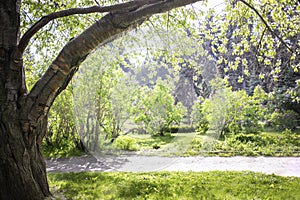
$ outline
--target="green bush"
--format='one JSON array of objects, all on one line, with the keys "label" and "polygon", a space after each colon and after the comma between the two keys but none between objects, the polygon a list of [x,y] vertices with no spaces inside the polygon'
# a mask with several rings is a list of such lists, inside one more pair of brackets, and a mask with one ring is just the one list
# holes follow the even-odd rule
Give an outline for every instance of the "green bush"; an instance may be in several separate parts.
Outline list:
[{"label": "green bush", "polygon": [[195,155],[197,151],[199,155],[200,154],[209,155],[232,156],[236,155],[251,156],[295,156],[299,155],[300,149],[300,135],[293,132],[287,129],[281,133],[272,133],[250,134],[245,134],[227,135],[224,141],[216,140],[203,140],[196,138],[192,141],[191,146],[189,150]]},{"label": "green bush", "polygon": [[231,87],[227,87],[224,83],[222,86],[222,80],[216,79],[212,84],[213,87],[215,87],[212,97],[203,101],[196,102],[193,108],[192,116],[196,127],[200,133],[205,133],[209,130],[212,130],[222,138],[227,134],[231,133],[235,134],[240,133],[258,133],[262,131],[262,126],[260,122],[263,120],[264,112],[264,108],[262,105],[265,99],[264,91],[258,87],[255,90],[253,96],[249,96],[244,90],[236,91],[232,91]]},{"label": "green bush", "polygon": [[186,112],[186,108],[182,104],[181,102],[175,104],[175,100],[167,83],[159,79],[153,89],[146,87],[141,88],[139,92],[139,98],[136,100],[136,104],[133,108],[134,122],[141,125],[149,134],[156,135],[164,135],[166,130],[171,129],[171,125],[179,125],[182,119]]},{"label": "green bush", "polygon": [[138,146],[135,139],[128,136],[120,136],[113,142],[115,143],[113,143],[116,148],[123,150],[135,151],[138,150]]},{"label": "green bush", "polygon": [[154,144],[153,144],[152,148],[155,149],[159,149],[160,147],[160,145],[156,143]]},{"label": "green bush", "polygon": [[237,134],[227,139],[228,143],[228,144],[232,145],[241,143],[245,144],[250,143],[254,144],[256,146],[266,146],[274,143],[274,138],[273,138],[269,136],[258,134]]},{"label": "green bush", "polygon": [[196,130],[197,132],[201,134],[205,134],[208,131],[209,127],[209,123],[205,115],[204,114],[202,108],[203,110],[202,104],[203,100],[202,98],[198,100],[199,101],[195,103],[192,108],[192,114],[191,112],[192,118],[193,126]]},{"label": "green bush", "polygon": [[69,157],[83,155],[81,154],[85,153],[83,149],[78,147],[79,144],[75,143],[73,138],[67,137],[63,138],[65,139],[60,140],[60,143],[58,144],[54,142],[48,143],[47,144],[47,140],[43,140],[42,147],[43,156],[47,158],[56,158]]},{"label": "green bush", "polygon": [[290,129],[285,129],[287,130],[283,131],[281,137],[278,142],[279,143],[283,145],[287,145],[287,144],[291,146],[295,146],[299,147],[299,151],[300,149],[300,135],[296,133],[291,131]]},{"label": "green bush", "polygon": [[297,124],[297,113],[291,110],[286,110],[279,111],[277,108],[271,115],[269,121],[270,119],[270,126],[276,130],[281,131],[288,129],[294,130],[296,128]]},{"label": "green bush", "polygon": [[81,141],[80,136],[76,130],[74,118],[74,113],[72,107],[72,88],[68,87],[64,92],[59,95],[53,104],[51,108],[49,113],[48,124],[48,128],[47,133],[43,139],[42,146],[43,155],[50,158],[55,157],[67,157],[74,156],[82,154],[86,150]]}]

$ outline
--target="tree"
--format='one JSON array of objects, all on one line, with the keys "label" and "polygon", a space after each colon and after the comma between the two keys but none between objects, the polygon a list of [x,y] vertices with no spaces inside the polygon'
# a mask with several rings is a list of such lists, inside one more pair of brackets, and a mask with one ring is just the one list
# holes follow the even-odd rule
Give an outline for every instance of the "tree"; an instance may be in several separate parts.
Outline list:
[{"label": "tree", "polygon": [[[0,117],[0,135],[1,139],[0,144],[0,199],[42,199],[51,195],[47,181],[45,163],[42,157],[40,144],[46,133],[47,123],[47,115],[52,104],[55,99],[66,87],[77,70],[80,64],[94,49],[100,45],[104,45],[147,20],[151,15],[165,12],[174,8],[179,7],[196,2],[201,0],[168,0],[164,1],[158,0],[137,0],[105,7],[96,6],[85,8],[78,8],[55,12],[42,18],[26,31],[22,37],[20,37],[20,12],[21,0],[0,0],[0,7]],[[25,82],[23,59],[25,50],[28,46],[31,39],[39,30],[54,19],[71,16],[75,14],[80,14],[97,13],[108,13],[98,20],[75,38],[70,40],[62,49],[43,75],[34,85],[32,89],[28,93]],[[33,1],[26,1],[28,4],[33,3]]]},{"label": "tree", "polygon": [[120,57],[118,49],[111,44],[105,47],[99,48],[97,52],[92,55],[83,63],[81,68],[75,77],[72,85],[74,85],[73,93],[75,113],[75,120],[81,136],[81,140],[85,145],[88,150],[94,152],[101,149],[102,151],[102,145],[112,142],[123,130],[125,122],[129,119],[131,106],[135,92],[139,86],[131,82],[130,77],[126,76],[121,68],[119,63],[115,60]]},{"label": "tree", "polygon": [[154,135],[159,135],[163,136],[165,131],[170,128],[171,124],[179,125],[185,113],[185,109],[180,102],[175,105],[175,101],[173,96],[171,94],[170,90],[170,86],[165,82],[159,79],[158,79],[153,89],[149,88],[150,87],[145,86],[140,90],[138,101],[137,101],[133,112],[134,114],[134,121],[137,123],[141,123],[144,127],[147,132]]},{"label": "tree", "polygon": [[203,32],[205,39],[203,46],[213,57],[217,64],[217,70],[220,77],[225,78],[234,90],[244,89],[249,94],[253,94],[254,89],[257,85],[261,85],[266,92],[274,92],[286,97],[285,99],[278,102],[280,107],[282,106],[287,109],[291,109],[299,113],[299,105],[289,93],[297,87],[297,81],[300,77],[299,72],[299,63],[300,59],[299,42],[300,35],[299,22],[299,13],[300,3],[295,1],[288,0],[280,1],[248,1],[241,0],[237,1],[232,1],[232,4],[227,6],[224,12],[218,13],[211,11],[202,25]]},{"label": "tree", "polygon": [[260,121],[263,121],[264,113],[263,103],[266,99],[266,95],[260,87],[255,87],[253,96],[248,96],[245,90],[236,91],[232,91],[231,87],[226,86],[223,79],[218,78],[218,79],[213,80],[211,84],[214,91],[210,99],[205,99],[202,104],[198,103],[194,106],[194,118],[198,124],[199,128],[205,133],[206,129],[210,129],[218,137],[224,138],[225,134],[229,133],[236,134],[244,132],[245,133],[257,133],[261,131],[262,126],[260,125]]}]

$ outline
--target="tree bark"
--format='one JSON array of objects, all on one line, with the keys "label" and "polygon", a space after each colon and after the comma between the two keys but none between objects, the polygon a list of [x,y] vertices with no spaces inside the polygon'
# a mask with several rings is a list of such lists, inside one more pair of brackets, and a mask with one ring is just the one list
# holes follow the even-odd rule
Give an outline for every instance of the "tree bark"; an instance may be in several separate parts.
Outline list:
[{"label": "tree bark", "polygon": [[20,15],[19,17],[20,7],[20,0],[11,0],[7,1],[1,0],[0,5],[0,94],[0,159],[0,199],[6,200],[15,199],[42,199],[50,194],[46,174],[46,167],[40,151],[41,138],[45,133],[47,126],[47,116],[42,118],[35,129],[28,130],[26,135],[21,122],[21,110],[22,104],[19,100],[23,98],[26,92],[22,60],[14,57],[19,37]]}]

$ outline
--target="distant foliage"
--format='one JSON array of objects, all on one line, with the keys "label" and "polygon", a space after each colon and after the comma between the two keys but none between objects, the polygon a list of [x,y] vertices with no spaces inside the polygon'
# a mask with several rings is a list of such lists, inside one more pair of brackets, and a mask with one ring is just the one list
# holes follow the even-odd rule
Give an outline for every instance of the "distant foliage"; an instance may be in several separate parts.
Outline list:
[{"label": "distant foliage", "polygon": [[205,139],[197,138],[193,139],[191,146],[189,150],[190,155],[198,155],[213,156],[217,155],[222,156],[234,156],[238,155],[245,156],[298,156],[300,149],[300,135],[297,134],[288,129],[280,133],[268,133],[250,134],[246,134],[242,133],[234,135],[229,135],[225,136],[225,140],[222,141],[210,138],[209,140]]},{"label": "distant foliage", "polygon": [[74,121],[73,105],[72,96],[72,88],[68,87],[61,95],[57,97],[57,99],[52,106],[49,113],[48,126],[48,130],[46,135],[43,141],[43,152],[45,156],[50,157],[66,157],[79,154],[85,150],[83,145],[80,140],[80,136],[77,132]]},{"label": "distant foliage", "polygon": [[156,85],[155,85],[153,89],[146,87],[142,88],[139,94],[140,95],[137,99],[135,107],[133,112],[135,117],[134,118],[135,123],[142,125],[148,133],[155,135],[164,135],[165,131],[166,130],[170,129],[172,125],[178,125],[182,119],[186,111],[180,102],[176,106],[175,101],[173,97],[170,92],[170,88],[162,81],[158,81]]},{"label": "distant foliage", "polygon": [[214,87],[214,92],[210,99],[206,99],[202,102],[198,102],[194,105],[193,109],[193,116],[194,122],[196,126],[201,133],[205,133],[208,129],[212,130],[219,136],[224,137],[225,134],[231,133],[235,134],[240,133],[257,133],[262,130],[262,126],[259,122],[263,120],[263,117],[265,110],[262,104],[264,101],[265,95],[261,89],[257,88],[255,91],[253,96],[249,96],[245,91],[232,91],[230,86],[229,88],[223,84],[221,79],[216,79],[212,84]]},{"label": "distant foliage", "polygon": [[201,134],[205,134],[208,131],[209,127],[209,123],[204,114],[202,109],[203,105],[202,104],[204,100],[202,99],[204,98],[199,98],[199,100],[193,105],[192,110],[192,114],[191,112],[192,118],[193,126],[196,130],[198,132]]},{"label": "distant foliage", "polygon": [[270,116],[270,126],[276,130],[281,131],[285,130],[286,129],[295,129],[297,125],[297,113],[291,110],[280,110],[276,109]]}]

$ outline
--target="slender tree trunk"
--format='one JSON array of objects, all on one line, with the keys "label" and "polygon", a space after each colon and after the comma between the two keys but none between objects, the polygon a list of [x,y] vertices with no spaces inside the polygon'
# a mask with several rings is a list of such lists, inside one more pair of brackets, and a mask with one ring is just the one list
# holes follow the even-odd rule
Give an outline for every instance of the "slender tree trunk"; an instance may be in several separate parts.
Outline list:
[{"label": "slender tree trunk", "polygon": [[10,0],[8,1],[0,0],[0,139],[0,199],[6,200],[15,199],[29,200],[36,199],[42,199],[50,194],[46,176],[46,170],[45,163],[42,157],[40,149],[41,139],[45,133],[47,120],[46,116],[40,119],[37,127],[34,129],[23,127],[22,121],[27,119],[22,119],[21,112],[22,104],[20,100],[26,95],[26,88],[24,82],[24,78],[22,60],[13,57],[18,42],[20,21],[19,10],[20,12],[20,0]]}]

